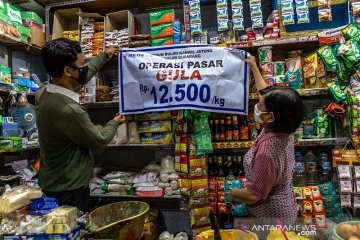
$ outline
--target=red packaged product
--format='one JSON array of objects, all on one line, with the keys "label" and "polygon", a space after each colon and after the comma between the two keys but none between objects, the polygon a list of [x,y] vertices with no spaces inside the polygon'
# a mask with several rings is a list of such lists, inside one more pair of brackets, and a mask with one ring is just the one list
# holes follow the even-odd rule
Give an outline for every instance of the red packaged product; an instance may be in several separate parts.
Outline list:
[{"label": "red packaged product", "polygon": [[210,192],[209,195],[208,199],[209,197],[209,202],[213,203],[217,201],[218,196],[217,193],[213,192]]},{"label": "red packaged product", "polygon": [[315,214],[324,214],[324,207],[323,200],[314,200],[313,203],[313,209]]},{"label": "red packaged product", "polygon": [[313,206],[312,201],[306,200],[303,201],[302,210],[303,214],[307,214],[312,215],[313,211]]},{"label": "red packaged product", "polygon": [[320,215],[315,215],[314,220],[315,224],[318,229],[326,229],[327,227],[327,223],[326,218],[324,214],[318,214]]},{"label": "red packaged product", "polygon": [[224,190],[224,181],[217,181],[217,188],[218,192],[223,192]]},{"label": "red packaged product", "polygon": [[219,192],[218,195],[218,203],[225,203],[225,193],[223,192]]},{"label": "red packaged product", "polygon": [[313,200],[322,200],[322,196],[318,186],[313,186],[311,187],[312,191]]},{"label": "red packaged product", "polygon": [[303,216],[303,224],[306,225],[312,225],[313,221],[312,216],[313,215],[305,214]]},{"label": "red packaged product", "polygon": [[209,192],[217,192],[217,182],[215,178],[209,178]]},{"label": "red packaged product", "polygon": [[211,213],[215,215],[216,213],[217,215],[217,204],[215,201],[214,203],[210,203],[211,209]]},{"label": "red packaged product", "polygon": [[218,209],[216,210],[218,210],[218,214],[230,214],[230,209],[228,205],[224,203],[218,203],[217,205]]}]

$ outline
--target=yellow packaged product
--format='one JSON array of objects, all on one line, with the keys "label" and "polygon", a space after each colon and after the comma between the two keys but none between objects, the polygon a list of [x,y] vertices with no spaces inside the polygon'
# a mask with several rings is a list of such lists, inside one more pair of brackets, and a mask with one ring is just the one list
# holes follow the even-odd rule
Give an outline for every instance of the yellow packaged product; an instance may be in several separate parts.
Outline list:
[{"label": "yellow packaged product", "polygon": [[171,132],[172,128],[172,124],[171,121],[148,121],[144,122],[140,122],[138,125],[139,131],[140,133],[159,132]]},{"label": "yellow packaged product", "polygon": [[143,144],[167,144],[174,143],[173,133],[140,133],[140,139]]},{"label": "yellow packaged product", "polygon": [[136,115],[135,117],[136,121],[153,121],[170,120],[171,118],[171,113],[170,111],[166,111],[164,112],[153,112],[142,114]]},{"label": "yellow packaged product", "polygon": [[77,212],[77,208],[69,206],[61,206],[45,216],[49,224],[47,227],[46,233],[49,234],[57,234],[64,233],[68,232],[76,226]]}]

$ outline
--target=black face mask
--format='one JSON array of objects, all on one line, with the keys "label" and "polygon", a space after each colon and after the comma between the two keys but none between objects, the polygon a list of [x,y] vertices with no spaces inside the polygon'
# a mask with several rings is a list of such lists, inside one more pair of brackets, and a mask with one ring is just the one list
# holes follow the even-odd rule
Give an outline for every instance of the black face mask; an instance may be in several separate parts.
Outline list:
[{"label": "black face mask", "polygon": [[79,75],[78,78],[70,77],[73,79],[78,82],[82,85],[85,85],[87,83],[87,79],[88,71],[89,70],[88,66],[85,66],[81,68],[74,67],[70,67],[79,71]]}]

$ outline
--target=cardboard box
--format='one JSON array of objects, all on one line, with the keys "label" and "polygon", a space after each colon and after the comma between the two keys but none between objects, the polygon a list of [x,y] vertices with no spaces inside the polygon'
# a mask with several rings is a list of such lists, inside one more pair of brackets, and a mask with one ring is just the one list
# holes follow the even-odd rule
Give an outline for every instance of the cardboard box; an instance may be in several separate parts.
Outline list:
[{"label": "cardboard box", "polygon": [[136,26],[133,14],[129,11],[127,10],[123,10],[125,11],[121,11],[110,13],[106,15],[105,24],[105,32],[110,32],[114,30],[119,30],[123,29],[128,28],[129,32],[129,36],[136,34]]},{"label": "cardboard box", "polygon": [[45,34],[42,29],[40,29],[34,26],[33,26],[31,27],[30,28],[31,34],[31,38],[29,43],[36,46],[41,47],[44,45],[45,41]]},{"label": "cardboard box", "polygon": [[[103,22],[104,24],[104,31],[105,29],[105,17],[97,13],[90,13],[80,12],[76,14],[79,16],[79,25],[80,23],[79,30],[79,39],[80,43],[82,42],[81,35],[81,27],[83,19],[88,18],[92,18],[96,20],[98,22]],[[103,49],[105,52],[105,35],[104,33],[103,45]]]},{"label": "cardboard box", "polygon": [[63,37],[63,32],[66,31],[72,31],[77,30],[79,34],[79,24],[80,26],[78,13],[80,13],[82,9],[78,8],[69,8],[71,9],[66,9],[56,10],[54,13],[54,17],[52,33],[52,39],[55,39]]}]

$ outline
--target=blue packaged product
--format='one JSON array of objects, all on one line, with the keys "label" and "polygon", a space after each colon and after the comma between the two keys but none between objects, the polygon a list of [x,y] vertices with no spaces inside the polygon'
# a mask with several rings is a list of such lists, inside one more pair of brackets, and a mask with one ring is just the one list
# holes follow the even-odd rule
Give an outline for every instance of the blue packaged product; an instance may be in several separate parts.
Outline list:
[{"label": "blue packaged product", "polygon": [[177,21],[174,21],[174,44],[180,44],[181,42],[181,24],[179,20],[175,20]]},{"label": "blue packaged product", "polygon": [[310,21],[309,12],[307,11],[297,11],[297,22],[298,24],[305,23],[309,23]]},{"label": "blue packaged product", "polygon": [[283,9],[281,9],[283,13],[286,12],[294,12],[294,8],[292,0],[288,0],[290,1],[281,1],[281,8]]},{"label": "blue packaged product", "polygon": [[201,22],[201,15],[200,11],[197,10],[195,11],[190,12],[190,22],[193,23],[197,23]]},{"label": "blue packaged product", "polygon": [[218,8],[217,9],[217,17],[223,19],[228,19],[228,11],[227,7],[220,7]]},{"label": "blue packaged product", "polygon": [[190,11],[199,11],[200,9],[200,1],[198,0],[193,0],[189,1],[189,7]]},{"label": "blue packaged product", "polygon": [[201,23],[191,23],[190,26],[191,31],[191,35],[200,35],[202,32],[202,27]]},{"label": "blue packaged product", "polygon": [[263,26],[263,21],[262,16],[255,16],[253,17],[252,15],[251,20],[252,24],[252,28],[262,28]]},{"label": "blue packaged product", "polygon": [[34,216],[40,216],[45,215],[55,210],[53,209],[50,209],[46,210],[37,210],[29,211],[28,214]]},{"label": "blue packaged product", "polygon": [[227,0],[217,0],[216,3],[217,3],[217,7],[227,7]]},{"label": "blue packaged product", "polygon": [[58,203],[58,200],[55,198],[48,197],[44,197],[42,198],[35,198],[30,200],[34,203],[43,202],[54,202]]},{"label": "blue packaged product", "polygon": [[232,17],[233,19],[243,17],[243,7],[241,6],[233,6],[232,9]]},{"label": "blue packaged product", "polygon": [[239,189],[243,188],[242,183],[239,179],[237,179],[233,181],[231,187],[234,188],[239,188]]},{"label": "blue packaged product", "polygon": [[306,0],[297,0],[295,1],[296,7],[296,11],[307,11],[309,9],[308,6],[308,1]]},{"label": "blue packaged product", "polygon": [[282,15],[282,20],[284,25],[288,25],[296,23],[295,22],[294,17],[294,13],[292,12],[284,12]]},{"label": "blue packaged product", "polygon": [[330,182],[326,182],[328,183],[321,184],[319,185],[319,189],[323,197],[324,196],[331,195],[335,192],[333,184]]},{"label": "blue packaged product", "polygon": [[250,5],[250,10],[251,16],[263,15],[262,14],[262,10],[261,3],[257,3]]},{"label": "blue packaged product", "polygon": [[324,206],[326,209],[330,208],[334,208],[335,206],[338,202],[337,196],[334,194],[330,195],[323,196]]},{"label": "blue packaged product", "polygon": [[228,19],[218,19],[218,31],[220,32],[224,31],[228,31],[229,30]]},{"label": "blue packaged product", "polygon": [[233,30],[244,30],[244,23],[243,18],[235,18],[237,19],[233,19]]},{"label": "blue packaged product", "polygon": [[242,6],[243,5],[242,0],[231,0],[232,7],[233,6]]},{"label": "blue packaged product", "polygon": [[57,202],[39,202],[31,204],[29,208],[31,209],[29,210],[47,210],[57,208],[59,206]]}]

